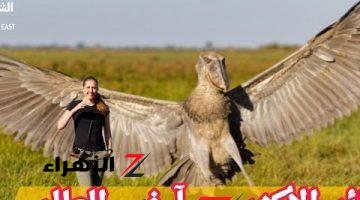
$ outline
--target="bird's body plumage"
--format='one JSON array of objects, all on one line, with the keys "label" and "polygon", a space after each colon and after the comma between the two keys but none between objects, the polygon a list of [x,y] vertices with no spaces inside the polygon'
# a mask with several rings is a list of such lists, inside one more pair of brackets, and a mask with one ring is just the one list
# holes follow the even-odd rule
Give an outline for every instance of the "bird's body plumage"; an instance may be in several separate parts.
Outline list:
[{"label": "bird's body plumage", "polygon": [[[198,85],[191,93],[184,103],[184,108],[190,120],[193,131],[191,131],[195,142],[192,153],[195,154],[202,151],[207,152],[205,155],[198,155],[193,157],[194,160],[199,160],[199,165],[207,167],[210,172],[204,172],[210,176],[214,174],[221,177],[226,175],[232,166],[232,159],[224,147],[222,141],[227,137],[231,137],[228,120],[228,116],[230,112],[230,101],[223,92],[215,88],[214,88],[205,81],[205,83],[199,81]],[[212,178],[214,182],[216,178]]]}]

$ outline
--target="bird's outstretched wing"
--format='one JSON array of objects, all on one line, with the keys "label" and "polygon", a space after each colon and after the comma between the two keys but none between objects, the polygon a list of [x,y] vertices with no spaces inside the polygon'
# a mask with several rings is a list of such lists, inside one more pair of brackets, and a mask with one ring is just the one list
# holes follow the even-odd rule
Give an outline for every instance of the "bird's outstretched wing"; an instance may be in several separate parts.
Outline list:
[{"label": "bird's outstretched wing", "polygon": [[281,143],[288,143],[294,138],[301,138],[302,133],[310,133],[315,130],[333,123],[335,119],[339,119],[350,114],[357,109],[360,103],[360,3],[357,3],[340,19],[319,33],[304,46],[288,57],[252,79],[228,92],[228,96],[237,104],[241,122],[241,133],[246,137],[262,145],[266,145],[272,142]]},{"label": "bird's outstretched wing", "polygon": [[[69,158],[69,154],[72,149],[74,138],[74,125],[70,121],[66,128],[57,133],[57,120],[65,111],[64,107],[73,100],[81,98],[81,81],[54,71],[41,69],[14,60],[4,56],[0,56],[0,126],[5,127],[4,133],[16,135],[16,140],[25,140],[26,145],[31,146],[33,150],[37,150],[44,146],[44,155],[61,156],[64,160]],[[175,155],[181,151],[176,146],[176,136],[183,133],[185,124],[181,105],[175,102],[155,100],[108,90],[100,88],[99,93],[105,96],[105,102],[109,105],[114,154],[116,161],[116,167],[119,172],[125,169],[132,160],[125,157],[125,153],[140,154],[149,154],[148,158],[140,165],[146,175],[155,174],[172,163]]]},{"label": "bird's outstretched wing", "polygon": [[151,175],[155,174],[169,166],[176,160],[186,154],[187,139],[186,134],[191,132],[186,113],[184,112],[183,108],[179,103],[167,101],[156,100],[104,89],[99,92],[106,96],[105,100],[110,109],[110,117],[113,139],[113,145],[117,167],[118,175],[131,163],[132,159],[124,159],[127,153],[138,153],[149,154],[145,161],[141,164],[140,169],[147,175]]}]

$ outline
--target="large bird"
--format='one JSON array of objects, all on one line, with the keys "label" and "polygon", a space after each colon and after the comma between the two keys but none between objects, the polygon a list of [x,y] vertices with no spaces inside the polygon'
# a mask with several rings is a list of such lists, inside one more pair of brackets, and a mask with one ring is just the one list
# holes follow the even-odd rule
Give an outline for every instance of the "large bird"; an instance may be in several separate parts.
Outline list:
[{"label": "large bird", "polygon": [[[151,153],[140,168],[147,175],[153,175],[168,169],[160,183],[166,185],[176,181],[185,181],[193,185],[213,185],[224,184],[238,169],[247,176],[242,166],[245,160],[252,156],[245,148],[243,141],[245,137],[254,142],[264,146],[273,143],[289,143],[305,134],[333,123],[335,119],[339,119],[349,115],[357,109],[360,103],[360,7],[358,2],[340,19],[322,31],[296,52],[245,83],[229,91],[224,56],[214,52],[205,52],[201,54],[196,65],[198,84],[184,102],[163,101],[126,94],[101,88],[99,92],[103,95],[110,109],[114,151],[117,174],[128,165],[129,161],[125,160],[124,153]],[[68,160],[74,138],[73,126],[70,122],[68,127],[56,134],[56,120],[65,112],[64,107],[71,101],[81,97],[81,85],[80,81],[55,71],[40,69],[0,55],[0,125],[5,126],[5,133],[16,133],[16,140],[25,140],[25,144],[31,146],[34,151],[44,146],[44,155],[60,156]]]}]

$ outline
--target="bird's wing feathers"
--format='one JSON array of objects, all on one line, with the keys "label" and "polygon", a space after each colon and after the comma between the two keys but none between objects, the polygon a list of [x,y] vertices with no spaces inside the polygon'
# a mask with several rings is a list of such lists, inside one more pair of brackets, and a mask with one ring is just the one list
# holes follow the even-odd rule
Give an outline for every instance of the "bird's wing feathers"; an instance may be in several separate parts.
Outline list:
[{"label": "bird's wing feathers", "polygon": [[174,161],[175,154],[180,155],[179,152],[183,146],[176,145],[177,140],[183,133],[187,132],[186,123],[183,119],[186,117],[181,105],[178,103],[166,101],[160,101],[112,91],[109,92],[102,90],[102,94],[107,94],[111,97],[105,100],[110,109],[111,126],[113,138],[113,148],[118,161],[117,164],[117,169],[122,170],[127,167],[131,160],[122,160],[127,153],[137,153],[150,154],[140,168],[148,175],[155,174],[166,167]]},{"label": "bird's wing feathers", "polygon": [[289,142],[294,138],[300,138],[302,134],[311,132],[315,129],[323,127],[333,123],[334,119],[339,119],[358,109],[360,102],[360,6],[358,2],[339,20],[319,33],[302,48],[285,59],[242,85],[232,90],[228,94],[237,104],[241,114],[241,131],[244,136],[262,145],[266,145],[272,142],[282,143]]},{"label": "bird's wing feathers", "polygon": [[[16,139],[25,140],[25,144],[31,146],[33,150],[37,150],[44,146],[44,155],[60,156],[64,159],[68,159],[69,153],[72,149],[74,138],[74,130],[73,123],[69,122],[68,126],[57,134],[57,120],[65,111],[64,107],[73,100],[81,98],[81,82],[58,72],[36,68],[0,55],[0,125],[6,127],[4,132],[9,134],[16,133]],[[113,140],[114,154],[116,158],[117,170],[124,170],[131,160],[123,156],[127,153],[150,153],[149,157],[144,161],[141,167],[146,175],[154,174],[166,167],[172,162],[172,153],[176,153],[179,149],[175,149],[173,141],[178,133],[182,131],[185,124],[182,120],[183,113],[181,105],[175,102],[155,100],[108,90],[100,88],[100,93],[106,97],[105,101],[110,107],[110,120]]]},{"label": "bird's wing feathers", "polygon": [[9,134],[16,133],[16,140],[25,140],[25,144],[32,147],[33,150],[38,150],[45,144],[44,154],[49,154],[53,153],[55,156],[59,156],[66,158],[71,149],[72,141],[74,140],[73,127],[72,123],[58,134],[53,134],[57,132],[57,121],[64,111],[62,107],[66,105],[78,96],[81,89],[80,81],[71,78],[57,72],[39,69],[0,55],[0,125],[5,127],[4,132]]}]

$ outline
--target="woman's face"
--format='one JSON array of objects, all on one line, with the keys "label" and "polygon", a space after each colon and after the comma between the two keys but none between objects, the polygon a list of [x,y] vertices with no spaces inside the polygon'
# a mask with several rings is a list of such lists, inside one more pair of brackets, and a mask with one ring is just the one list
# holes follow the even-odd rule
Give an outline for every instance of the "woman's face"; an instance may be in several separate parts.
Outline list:
[{"label": "woman's face", "polygon": [[90,100],[94,100],[96,96],[98,90],[98,86],[96,82],[93,80],[87,80],[84,84],[83,90],[84,96],[86,99]]}]

